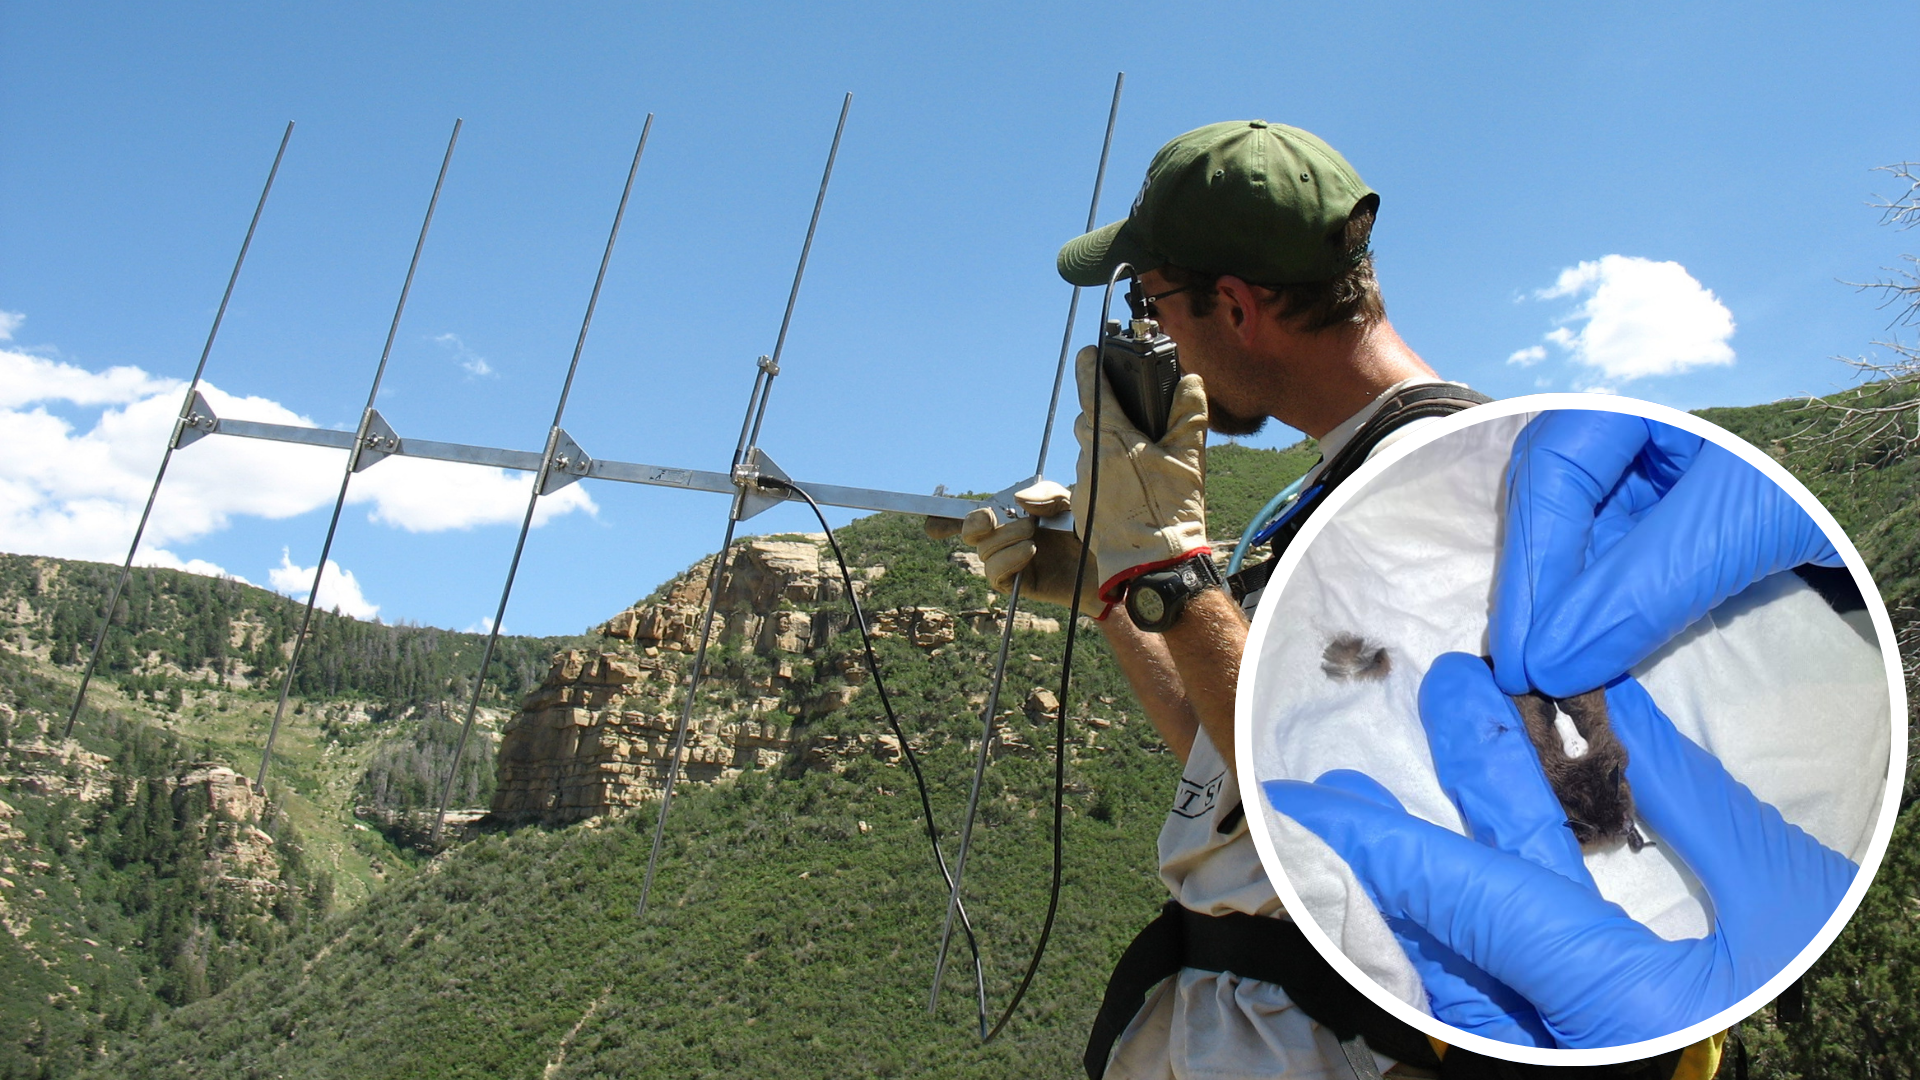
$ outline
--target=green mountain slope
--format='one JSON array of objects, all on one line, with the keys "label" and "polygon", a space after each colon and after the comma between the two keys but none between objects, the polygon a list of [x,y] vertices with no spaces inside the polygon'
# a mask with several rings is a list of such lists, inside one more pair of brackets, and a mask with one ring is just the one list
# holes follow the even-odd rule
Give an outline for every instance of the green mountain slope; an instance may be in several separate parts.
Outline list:
[{"label": "green mountain slope", "polygon": [[[87,1036],[96,1052],[125,1045],[105,1069],[119,1075],[169,1070],[166,1060],[270,1071],[435,1073],[464,1059],[471,1075],[491,1075],[542,1054],[580,1018],[565,994],[522,995],[525,986],[588,986],[608,994],[569,1065],[631,1075],[619,1046],[648,1047],[645,1030],[672,1027],[693,1072],[714,1046],[742,1060],[815,1061],[802,1040],[838,1047],[879,1070],[1005,1073],[1037,1051],[1065,1070],[1078,1054],[1081,1002],[1097,990],[1113,953],[1159,904],[1152,843],[1177,766],[1138,716],[1097,634],[1082,635],[1070,715],[1109,722],[1090,746],[1082,723],[1069,779],[1069,861],[1055,945],[1015,1028],[987,1050],[971,1047],[971,971],[958,938],[940,1020],[916,1020],[926,1038],[889,1039],[903,1016],[920,1017],[944,900],[910,778],[901,767],[861,758],[828,770],[785,769],[714,790],[682,789],[658,886],[657,919],[632,920],[649,816],[637,814],[605,829],[531,830],[485,839],[435,861],[429,874],[408,878],[405,858],[345,816],[354,802],[390,792],[392,807],[412,805],[445,762],[431,691],[464,690],[473,671],[468,636],[323,617],[310,668],[328,674],[281,737],[282,800],[314,817],[320,839],[359,853],[388,882],[365,899],[343,897],[344,913],[249,974],[202,1013],[190,1009],[129,1045],[114,1032]],[[206,756],[248,768],[270,701],[289,604],[243,586],[142,571],[113,630],[95,701],[114,713],[185,733]],[[1017,712],[1030,688],[1055,686],[1062,633],[1018,632],[1002,702],[1009,741],[990,776],[968,875],[994,1006],[1009,996],[1045,916],[1052,722]],[[960,624],[954,644],[930,653],[895,638],[876,641],[893,704],[922,754],[951,858],[996,638]],[[47,676],[60,683],[95,630],[110,568],[13,558],[0,563],[0,603],[19,615],[12,642],[25,656],[64,661]],[[987,590],[911,520],[875,515],[840,531],[853,565],[889,568],[869,586],[868,608],[986,606]],[[1242,521],[1312,460],[1303,451],[1286,456],[1228,446],[1215,453],[1214,518]],[[703,709],[738,706],[741,683],[767,664],[737,643],[720,643]],[[875,694],[804,725],[813,743],[885,730]],[[509,690],[532,686],[547,654],[573,641],[508,639]],[[313,1041],[271,1038],[261,1047],[258,1007],[300,1016]],[[478,964],[470,993],[415,995],[411,987]],[[858,649],[857,634],[841,634],[821,659],[835,668]],[[391,955],[361,943],[409,939],[417,946]],[[475,1001],[484,1001],[485,1037],[467,1030]],[[338,1009],[331,993],[345,986],[358,1007]],[[421,1058],[394,1057],[395,1045],[419,1046]],[[729,1052],[716,1023],[744,1039]],[[653,1017],[622,1036],[623,1017]]]},{"label": "green mountain slope", "polygon": [[[978,1045],[964,940],[958,940],[938,1018],[926,1016],[926,997],[945,897],[919,825],[917,801],[901,769],[872,766],[786,779],[758,773],[730,787],[692,791],[678,801],[649,916],[633,915],[648,852],[649,815],[631,815],[607,827],[523,832],[471,843],[252,973],[224,997],[186,1008],[102,1069],[102,1076],[533,1076],[567,1050],[559,1076],[966,1076],[1069,1075],[1075,1065],[1077,1033],[1112,955],[1160,903],[1150,841],[1175,764],[1134,744],[1074,772],[1068,871],[1052,948],[1018,1020],[1000,1041]],[[1047,860],[1044,762],[1000,762],[968,872],[973,920],[987,951],[990,1001],[1005,1003],[1044,915]],[[970,757],[957,743],[929,755],[930,774],[964,778]],[[936,787],[936,804],[956,809],[965,791],[953,782]]]},{"label": "green mountain slope", "polygon": [[[114,614],[100,669],[71,745],[58,740],[117,567],[0,554],[0,919],[0,987],[0,1077],[64,1075],[160,1013],[220,991],[334,902],[347,908],[366,899],[383,881],[408,874],[411,858],[353,815],[357,805],[401,809],[422,801],[420,776],[450,757],[448,723],[435,720],[441,697],[470,689],[482,639],[428,628],[379,626],[321,613],[276,750],[270,804],[210,806],[206,786],[182,781],[212,765],[254,772],[301,606],[258,588],[171,571],[138,570]],[[576,639],[511,639],[486,694],[494,717],[544,670],[547,653]],[[491,780],[491,743],[483,737],[471,748],[465,797],[483,801]]]}]

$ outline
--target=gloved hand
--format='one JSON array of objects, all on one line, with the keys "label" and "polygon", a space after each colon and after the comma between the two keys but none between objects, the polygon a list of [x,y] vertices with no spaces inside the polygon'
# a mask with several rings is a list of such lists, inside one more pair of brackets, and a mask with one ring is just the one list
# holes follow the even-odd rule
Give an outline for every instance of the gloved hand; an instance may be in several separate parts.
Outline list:
[{"label": "gloved hand", "polygon": [[[937,540],[959,535],[961,540],[979,552],[990,587],[1003,594],[1010,592],[1014,576],[1023,572],[1022,593],[1029,598],[1069,606],[1072,601],[1076,574],[1081,571],[1083,543],[1070,531],[1039,528],[1039,519],[1068,512],[1072,507],[1069,489],[1053,481],[1043,481],[1014,493],[1015,502],[1030,515],[1001,525],[992,507],[975,508],[965,519],[927,518],[926,531]],[[1096,563],[1090,557],[1085,561],[1085,583],[1082,590],[1083,606],[1096,598],[1099,582]]]},{"label": "gloved hand", "polygon": [[1507,519],[1489,626],[1497,684],[1512,695],[1534,688],[1563,698],[1598,687],[1629,670],[1715,606],[1766,576],[1805,563],[1841,564],[1833,544],[1785,490],[1730,451],[1669,425],[1626,414],[1562,409],[1529,422],[1514,445],[1508,477]]},{"label": "gloved hand", "polygon": [[[1525,1046],[1553,1047],[1557,1044],[1533,1006],[1512,989],[1470,963],[1416,923],[1404,918],[1390,917],[1385,920],[1422,980],[1432,1013],[1452,1026],[1492,1039]],[[1320,777],[1318,783],[1326,788],[1347,792],[1395,811],[1403,811],[1400,803],[1389,791],[1364,773],[1337,769]]]},{"label": "gloved hand", "polygon": [[[1605,692],[1616,733],[1629,752],[1628,776],[1642,821],[1692,869],[1712,900],[1713,928],[1705,938],[1673,941],[1660,938],[1596,892],[1514,709],[1477,657],[1454,653],[1437,659],[1421,686],[1420,705],[1438,776],[1472,834],[1464,837],[1403,812],[1385,792],[1355,795],[1356,784],[1334,773],[1316,783],[1271,780],[1263,785],[1271,805],[1324,839],[1346,862],[1384,916],[1423,927],[1438,944],[1531,1003],[1556,1042],[1567,1047],[1614,1047],[1676,1032],[1737,1003],[1779,972],[1809,943],[1838,905],[1856,874],[1855,864],[1820,844],[1728,775],[1717,760],[1677,732],[1637,683],[1624,678]],[[1434,994],[1437,1015],[1453,1024],[1457,1014]]]},{"label": "gloved hand", "polygon": [[[1081,448],[1072,501],[1083,522],[1088,513],[1092,455],[1099,454],[1099,479],[1091,512],[1093,534],[1088,540],[1099,566],[1102,598],[1113,603],[1121,598],[1124,583],[1140,573],[1170,565],[1210,548],[1205,527],[1204,491],[1207,406],[1204,388],[1198,375],[1184,375],[1176,386],[1167,433],[1156,444],[1130,423],[1098,366],[1098,347],[1088,346],[1076,356],[1076,376],[1082,411],[1074,427]],[[1096,377],[1102,385],[1099,433],[1095,434],[1091,415]]]}]

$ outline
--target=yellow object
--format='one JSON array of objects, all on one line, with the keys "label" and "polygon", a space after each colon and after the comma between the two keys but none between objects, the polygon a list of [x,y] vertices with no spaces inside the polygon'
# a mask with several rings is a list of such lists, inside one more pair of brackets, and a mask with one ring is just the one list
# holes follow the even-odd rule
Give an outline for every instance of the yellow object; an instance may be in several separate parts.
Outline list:
[{"label": "yellow object", "polygon": [[[1689,1045],[1682,1050],[1670,1080],[1712,1080],[1720,1066],[1728,1033],[1723,1031],[1697,1043]],[[1433,1047],[1437,1056],[1444,1060],[1450,1045],[1445,1043],[1428,1035],[1428,1041]],[[1522,1074],[1531,1075],[1527,1070],[1540,1069],[1545,1070],[1549,1067],[1521,1066]]]},{"label": "yellow object", "polygon": [[1724,1031],[1685,1048],[1673,1076],[1673,1080],[1710,1080],[1717,1072],[1722,1060],[1724,1047],[1728,1033]]}]

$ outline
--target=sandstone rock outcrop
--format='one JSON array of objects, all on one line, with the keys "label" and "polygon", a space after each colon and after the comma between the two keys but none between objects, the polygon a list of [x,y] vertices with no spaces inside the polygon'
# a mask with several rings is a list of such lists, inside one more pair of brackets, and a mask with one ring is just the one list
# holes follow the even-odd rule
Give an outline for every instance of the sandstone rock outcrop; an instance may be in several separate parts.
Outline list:
[{"label": "sandstone rock outcrop", "polygon": [[1023,710],[1029,718],[1037,722],[1043,719],[1051,719],[1056,716],[1059,708],[1059,699],[1053,691],[1040,687],[1035,687],[1029,693],[1023,704]]},{"label": "sandstone rock outcrop", "polygon": [[[863,754],[891,764],[900,758],[899,742],[890,735],[794,736],[795,721],[833,713],[859,698],[871,680],[860,649],[824,651],[841,633],[858,633],[841,601],[847,590],[823,534],[749,538],[738,543],[720,584],[708,674],[690,730],[678,782],[700,783],[726,779],[747,768],[771,768],[797,760],[802,766],[838,769]],[[664,785],[684,697],[684,680],[699,638],[715,556],[707,556],[644,601],[615,615],[599,628],[603,647],[565,650],[501,735],[491,818],[502,821],[570,822],[606,815],[653,799]],[[869,632],[935,655],[966,633],[998,633],[1006,612],[991,608],[955,613],[934,605],[868,610]],[[863,599],[886,573],[884,565],[853,570],[854,595]],[[1059,621],[1021,612],[1014,617],[1016,629],[1057,633]],[[948,564],[972,575],[983,572],[969,552],[955,552]],[[1018,735],[998,749],[1026,753]]]},{"label": "sandstone rock outcrop", "polygon": [[[1005,620],[1005,609],[992,608],[963,611],[959,616],[977,633],[998,635],[1003,631]],[[1014,630],[1019,631],[1032,631],[1048,633],[1058,633],[1061,627],[1058,619],[1035,615],[1023,609],[1014,614]]]},{"label": "sandstone rock outcrop", "polygon": [[258,820],[269,809],[266,797],[256,793],[249,781],[233,769],[213,763],[201,762],[193,765],[174,782],[173,798],[179,803],[189,791],[197,789],[204,793],[210,810],[237,821]]},{"label": "sandstone rock outcrop", "polygon": [[[501,821],[540,821],[549,825],[580,820],[631,807],[655,796],[665,783],[679,711],[669,697],[635,692],[650,680],[666,680],[661,662],[613,652],[573,649],[558,654],[542,686],[524,701],[521,712],[504,728],[496,762],[497,780],[491,814]],[[724,720],[695,717],[682,758],[682,780],[699,783],[736,775],[745,767],[769,768],[782,761],[791,745],[791,725],[785,716],[763,720]]]},{"label": "sandstone rock outcrop", "polygon": [[930,649],[951,643],[955,638],[955,627],[953,615],[941,609],[932,607],[905,607],[876,613],[872,618],[871,633],[877,637],[903,637],[917,647]]},{"label": "sandstone rock outcrop", "polygon": [[209,816],[206,827],[211,831],[210,858],[216,882],[224,889],[257,897],[269,896],[285,888],[274,838],[259,826],[272,812],[268,798],[256,792],[249,780],[230,768],[210,762],[198,762],[173,781],[171,797],[177,812],[188,808],[195,796],[204,797]]},{"label": "sandstone rock outcrop", "polygon": [[45,715],[31,710],[25,717],[18,714],[11,705],[0,703],[0,734],[5,736],[8,752],[0,757],[0,786],[11,786],[36,796],[71,796],[88,803],[108,795],[111,782],[110,758],[84,749],[76,740],[56,740],[51,730],[54,722]]}]

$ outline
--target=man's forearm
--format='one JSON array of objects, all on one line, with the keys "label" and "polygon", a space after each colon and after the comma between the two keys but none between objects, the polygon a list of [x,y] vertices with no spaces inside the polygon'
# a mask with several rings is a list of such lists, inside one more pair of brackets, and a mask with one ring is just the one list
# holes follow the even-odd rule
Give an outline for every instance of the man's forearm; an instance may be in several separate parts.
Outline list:
[{"label": "man's forearm", "polygon": [[1122,671],[1147,715],[1163,739],[1183,763],[1188,759],[1198,723],[1178,671],[1161,635],[1147,633],[1134,626],[1123,610],[1116,609],[1100,625]]},{"label": "man's forearm", "polygon": [[1230,769],[1235,768],[1234,712],[1239,670],[1249,625],[1230,595],[1221,589],[1208,589],[1192,597],[1178,621],[1161,636],[1180,677],[1187,701],[1197,721]]}]

